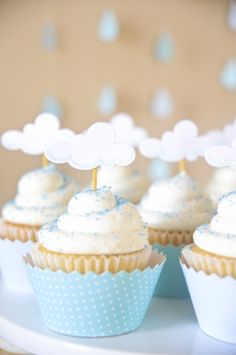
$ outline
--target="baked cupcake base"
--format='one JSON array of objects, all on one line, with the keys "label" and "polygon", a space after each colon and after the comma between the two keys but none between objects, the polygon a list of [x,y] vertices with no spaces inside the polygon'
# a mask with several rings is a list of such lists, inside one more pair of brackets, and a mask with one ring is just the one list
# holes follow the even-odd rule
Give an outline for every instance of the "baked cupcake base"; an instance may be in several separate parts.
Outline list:
[{"label": "baked cupcake base", "polygon": [[149,228],[148,230],[149,240],[150,244],[157,244],[166,245],[171,244],[177,246],[181,245],[182,244],[188,244],[192,243],[193,239],[193,232],[189,231],[183,231],[161,230],[153,228]]},{"label": "baked cupcake base", "polygon": [[23,243],[29,241],[36,242],[37,240],[37,234],[40,228],[40,226],[29,226],[25,225],[15,224],[5,221],[2,219],[0,219],[0,238],[3,239],[7,239],[13,241],[17,240],[23,242]]},{"label": "baked cupcake base", "polygon": [[182,252],[183,256],[185,262],[188,267],[192,267],[196,271],[202,271],[208,274],[215,274],[221,276],[219,277],[231,276],[236,279],[236,259],[234,258],[219,256],[205,251],[199,248],[196,245],[192,244],[185,247]]},{"label": "baked cupcake base", "polygon": [[95,272],[96,274],[100,274],[106,272],[116,273],[120,271],[125,271],[130,272],[136,269],[143,270],[148,264],[152,248],[149,246],[139,251],[127,254],[113,255],[88,255],[66,254],[62,254],[49,251],[39,244],[36,244],[31,253],[34,264],[43,269],[48,268],[53,271],[60,270],[67,272],[75,271],[84,274],[91,272]]},{"label": "baked cupcake base", "polygon": [[101,337],[118,335],[130,332],[141,326],[164,263],[165,257],[153,251],[149,263],[149,264],[143,271],[136,269],[131,272],[121,271],[115,274],[108,272],[99,275],[95,273],[91,272],[84,274],[75,271],[68,273],[61,270],[56,271],[52,271],[48,269],[41,269],[34,265],[32,258],[28,255],[25,259],[27,272],[33,288],[45,325],[52,330],[61,334],[84,337]]}]

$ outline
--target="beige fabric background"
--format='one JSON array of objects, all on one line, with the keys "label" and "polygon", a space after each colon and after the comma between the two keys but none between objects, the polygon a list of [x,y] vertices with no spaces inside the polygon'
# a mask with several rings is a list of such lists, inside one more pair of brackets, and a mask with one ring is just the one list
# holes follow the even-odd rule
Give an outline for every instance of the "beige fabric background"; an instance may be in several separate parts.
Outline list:
[{"label": "beige fabric background", "polygon": [[[97,113],[97,101],[101,87],[105,84],[113,84],[118,94],[118,110],[128,112],[154,135],[158,135],[166,129],[171,128],[177,120],[188,117],[197,122],[202,133],[206,129],[220,127],[223,123],[231,120],[236,112],[235,93],[225,91],[218,83],[219,71],[229,58],[236,56],[236,34],[227,27],[226,16],[229,2],[224,0],[72,0],[0,0],[0,132],[11,128],[19,129],[26,123],[32,121],[40,109],[44,95],[51,94],[57,96],[63,106],[64,114],[63,125],[79,131],[94,121],[105,119]],[[27,156],[20,152],[5,151],[1,146],[0,151],[1,166],[0,181],[1,190],[0,204],[14,196],[18,178],[26,171],[38,166],[40,162],[40,158]],[[174,114],[170,119],[162,122],[151,118],[148,111],[148,104],[152,95],[158,87],[167,88],[171,93],[175,106]],[[119,19],[122,33],[118,41],[112,44],[103,44],[98,40],[96,31],[101,13],[107,9],[114,9]],[[152,58],[154,39],[164,32],[172,34],[175,45],[175,59],[169,63],[160,63]],[[49,20],[55,25],[60,41],[59,47],[52,53],[45,52],[41,46],[42,27]],[[205,181],[207,168],[205,162],[193,163],[189,168],[200,180]],[[83,180],[86,173],[69,171]]]}]

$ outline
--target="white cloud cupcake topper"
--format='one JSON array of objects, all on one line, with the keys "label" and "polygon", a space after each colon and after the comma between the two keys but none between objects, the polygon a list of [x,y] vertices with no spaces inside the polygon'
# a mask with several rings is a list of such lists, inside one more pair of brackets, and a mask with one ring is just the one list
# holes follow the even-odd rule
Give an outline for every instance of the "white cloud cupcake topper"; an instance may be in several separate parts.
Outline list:
[{"label": "white cloud cupcake topper", "polygon": [[236,139],[234,139],[231,147],[226,145],[216,145],[211,147],[207,150],[205,154],[205,158],[209,165],[220,168],[223,167],[229,167],[235,170],[236,170]]},{"label": "white cloud cupcake topper", "polygon": [[66,141],[63,139],[53,142],[45,153],[47,158],[51,161],[58,164],[67,163],[73,167],[80,170],[88,170],[96,168],[100,166],[103,168],[111,168],[115,165],[119,165],[123,166],[131,164],[135,158],[135,150],[131,145],[119,141],[116,137],[115,131],[109,123],[102,122],[98,122],[89,127],[89,128],[86,132],[76,135],[71,142]]},{"label": "white cloud cupcake topper", "polygon": [[139,145],[143,139],[145,139],[148,135],[147,131],[143,128],[135,125],[134,121],[131,116],[125,113],[118,113],[113,116],[110,122],[112,126],[116,133],[117,140],[120,141],[125,142],[135,147]]},{"label": "white cloud cupcake topper", "polygon": [[74,135],[73,131],[66,129],[60,129],[60,123],[58,118],[52,114],[48,113],[43,113],[36,117],[34,123],[29,123],[24,126],[22,131],[14,130],[6,131],[1,137],[1,142],[3,146],[7,149],[12,150],[20,150],[25,153],[31,155],[38,155],[43,154],[45,150],[51,142],[57,139],[64,137],[64,139],[70,140]]},{"label": "white cloud cupcake topper", "polygon": [[143,141],[139,146],[141,154],[149,158],[156,158],[158,157],[165,161],[170,162],[177,162],[185,160],[192,161],[196,160],[199,156],[203,156],[205,152],[212,144],[211,140],[205,136],[198,136],[198,129],[195,123],[189,120],[182,120],[177,123],[172,131],[167,131],[162,135],[161,139],[153,138],[148,138]]},{"label": "white cloud cupcake topper", "polygon": [[236,119],[230,123],[228,123],[220,130],[210,130],[206,135],[212,140],[215,145],[226,145],[231,146],[233,140],[236,136]]}]

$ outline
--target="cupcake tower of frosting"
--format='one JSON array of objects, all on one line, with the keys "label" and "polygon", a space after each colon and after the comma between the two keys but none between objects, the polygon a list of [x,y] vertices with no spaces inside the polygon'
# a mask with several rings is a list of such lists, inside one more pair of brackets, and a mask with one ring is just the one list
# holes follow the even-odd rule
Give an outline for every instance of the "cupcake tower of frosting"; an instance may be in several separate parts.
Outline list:
[{"label": "cupcake tower of frosting", "polygon": [[53,165],[49,165],[46,167],[32,171],[22,176],[18,184],[17,194],[15,199],[5,204],[2,210],[2,215],[4,220],[18,224],[33,225],[40,226],[51,221],[64,211],[66,205],[73,194],[78,191],[78,185],[74,180],[58,170]]},{"label": "cupcake tower of frosting", "polygon": [[142,249],[147,246],[147,227],[143,222],[137,210],[133,204],[112,194],[110,188],[104,187],[95,191],[91,190],[86,190],[76,194],[69,202],[67,212],[63,214],[52,224],[42,229],[39,233],[39,243],[47,249],[51,251],[73,254],[121,254],[130,253]]},{"label": "cupcake tower of frosting", "polygon": [[150,187],[146,195],[145,194],[139,206],[143,218],[151,228],[158,228],[164,230],[181,230],[192,231],[198,226],[211,218],[212,205],[210,201],[201,190],[198,184],[185,172],[182,172],[172,178],[155,182]]},{"label": "cupcake tower of frosting", "polygon": [[218,204],[217,210],[217,214],[214,216],[209,224],[205,224],[196,229],[193,238],[196,245],[201,249],[210,253],[222,256],[236,258],[236,222],[235,218],[236,214],[236,192],[232,192],[222,196]]}]

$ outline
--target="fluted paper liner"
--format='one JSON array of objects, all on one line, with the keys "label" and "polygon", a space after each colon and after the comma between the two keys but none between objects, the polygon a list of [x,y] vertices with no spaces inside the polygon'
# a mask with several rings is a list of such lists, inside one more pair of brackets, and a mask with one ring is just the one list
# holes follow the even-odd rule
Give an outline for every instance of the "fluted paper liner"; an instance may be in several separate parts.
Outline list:
[{"label": "fluted paper liner", "polygon": [[197,271],[187,265],[186,266],[185,258],[182,257],[180,262],[187,283],[191,298],[198,321],[200,329],[206,334],[219,340],[231,343],[236,344],[236,309],[235,305],[236,285],[236,279],[230,276],[221,277],[215,273],[209,275],[202,271]]},{"label": "fluted paper liner", "polygon": [[48,268],[53,271],[60,270],[67,272],[77,271],[83,274],[90,272],[94,272],[100,274],[107,271],[107,272],[116,273],[122,270],[130,272],[136,269],[142,270],[147,266],[151,253],[152,248],[149,246],[139,251],[127,254],[113,255],[75,255],[55,253],[49,251],[42,247],[38,244],[36,244],[31,253],[33,261],[35,265],[42,269]]},{"label": "fluted paper liner", "polygon": [[67,335],[86,337],[101,337],[117,335],[127,333],[133,331],[141,325],[143,321],[153,293],[155,288],[165,260],[164,256],[153,251],[148,266],[142,271],[137,269],[131,272],[121,271],[115,274],[108,272],[98,274],[91,272],[84,274],[75,271],[68,273],[61,270],[56,271],[52,271],[48,269],[41,269],[33,264],[32,257],[28,254],[25,259],[27,272],[33,288],[41,313],[44,322],[47,327],[56,332]]},{"label": "fluted paper liner", "polygon": [[29,241],[36,242],[37,238],[38,230],[41,228],[38,226],[30,226],[15,224],[9,222],[3,221],[5,220],[0,219],[0,239],[7,239],[13,241],[18,240],[24,243]]},{"label": "fluted paper liner", "polygon": [[182,250],[182,254],[185,262],[188,267],[192,267],[196,271],[203,271],[207,274],[216,274],[220,276],[220,277],[231,276],[236,279],[236,259],[222,256],[217,256],[213,254],[207,253],[202,254],[192,251],[194,244],[190,244],[192,245],[187,246]]},{"label": "fluted paper liner", "polygon": [[188,244],[192,243],[193,239],[193,232],[191,231],[185,231],[165,230],[160,230],[156,228],[149,228],[148,230],[149,240],[150,244],[155,244],[157,243],[163,245],[171,244],[177,246],[181,245],[182,244]]}]

